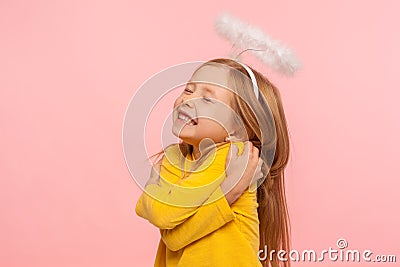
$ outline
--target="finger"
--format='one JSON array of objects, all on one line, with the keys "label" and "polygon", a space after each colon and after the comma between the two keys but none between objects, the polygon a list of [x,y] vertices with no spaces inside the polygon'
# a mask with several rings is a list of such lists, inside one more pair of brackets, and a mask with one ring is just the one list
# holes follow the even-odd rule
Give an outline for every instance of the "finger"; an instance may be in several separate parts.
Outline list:
[{"label": "finger", "polygon": [[256,170],[252,179],[249,185],[248,190],[251,193],[257,190],[258,180],[262,178],[263,177],[262,168],[263,160],[260,158],[259,158]]},{"label": "finger", "polygon": [[232,159],[234,159],[238,157],[238,146],[232,143],[231,144],[227,155],[226,162],[226,167],[229,166],[230,163]]},{"label": "finger", "polygon": [[250,147],[251,149],[252,151],[253,149],[253,143],[250,141],[246,141]]},{"label": "finger", "polygon": [[253,166],[256,166],[259,162],[258,148],[257,147],[253,145],[252,147],[252,151],[250,157],[250,161]]},{"label": "finger", "polygon": [[259,155],[259,151],[258,147],[254,146],[254,153],[258,156]]},{"label": "finger", "polygon": [[255,176],[254,176],[250,183],[248,187],[248,191],[251,193],[254,192],[257,188],[259,178],[258,178]]},{"label": "finger", "polygon": [[253,175],[253,179],[258,179],[262,174],[262,170],[263,160],[259,157],[258,157],[251,163],[255,164]]},{"label": "finger", "polygon": [[253,181],[248,188],[248,190],[251,194],[252,193],[257,190],[257,186],[258,184],[256,179],[254,183]]},{"label": "finger", "polygon": [[256,157],[258,160],[259,154],[259,149],[255,146],[253,145],[252,153],[252,157]]},{"label": "finger", "polygon": [[261,170],[261,168],[263,161],[260,157],[258,157],[257,168],[257,170]]},{"label": "finger", "polygon": [[251,153],[251,142],[247,141],[244,142],[244,147],[243,151],[241,155],[246,155],[248,158],[250,153],[251,155],[250,151]]},{"label": "finger", "polygon": [[254,146],[252,142],[250,141],[249,140],[250,152],[249,158],[252,159],[253,157],[253,155],[254,151],[253,153],[254,147]]},{"label": "finger", "polygon": [[259,173],[258,178],[261,178],[263,175],[262,171],[263,161],[260,157],[259,159],[258,166],[258,171]]},{"label": "finger", "polygon": [[250,141],[251,145],[251,149],[252,147],[251,152],[251,158],[257,157],[258,159],[258,148],[251,142]]},{"label": "finger", "polygon": [[[255,169],[253,175],[253,179],[258,179],[260,175],[260,174],[262,171],[262,163],[263,163],[262,159],[258,157],[257,160]],[[255,163],[255,161],[252,162]]]},{"label": "finger", "polygon": [[254,146],[251,141],[247,141],[248,143],[247,158],[247,163],[251,162],[253,157],[253,154]]},{"label": "finger", "polygon": [[237,157],[238,151],[238,147],[237,145],[232,143],[231,145],[230,143],[230,148],[231,156],[233,157]]}]

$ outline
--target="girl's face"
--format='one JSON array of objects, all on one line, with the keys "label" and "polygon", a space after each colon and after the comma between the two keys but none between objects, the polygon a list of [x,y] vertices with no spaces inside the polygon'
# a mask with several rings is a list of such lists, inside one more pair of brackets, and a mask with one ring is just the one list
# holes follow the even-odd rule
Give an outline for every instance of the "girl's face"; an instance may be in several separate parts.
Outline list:
[{"label": "girl's face", "polygon": [[173,134],[189,144],[195,146],[199,146],[201,140],[208,138],[212,139],[214,143],[224,142],[232,128],[233,114],[232,106],[234,99],[234,93],[230,90],[215,84],[207,83],[211,81],[216,82],[215,75],[218,75],[218,84],[226,85],[228,76],[227,73],[222,71],[215,67],[206,66],[201,68],[195,72],[191,79],[186,85],[182,93],[176,100],[174,104],[173,119],[173,126],[172,130]]}]

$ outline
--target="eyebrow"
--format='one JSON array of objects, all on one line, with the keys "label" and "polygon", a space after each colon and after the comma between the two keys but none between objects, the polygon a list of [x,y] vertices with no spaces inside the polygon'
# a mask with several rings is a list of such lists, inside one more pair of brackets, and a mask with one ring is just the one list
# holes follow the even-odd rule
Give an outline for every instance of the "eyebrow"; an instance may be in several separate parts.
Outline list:
[{"label": "eyebrow", "polygon": [[[204,84],[203,89],[211,94],[211,95],[216,96],[215,92],[216,91],[210,88],[206,85],[205,86]],[[196,83],[192,82],[188,82],[187,85],[190,85],[194,87],[195,89],[196,87]]]}]

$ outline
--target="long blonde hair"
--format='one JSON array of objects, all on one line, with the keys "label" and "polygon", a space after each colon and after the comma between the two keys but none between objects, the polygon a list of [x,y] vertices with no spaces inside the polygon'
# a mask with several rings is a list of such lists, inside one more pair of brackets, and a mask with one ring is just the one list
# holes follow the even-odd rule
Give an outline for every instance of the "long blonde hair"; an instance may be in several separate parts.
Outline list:
[{"label": "long blonde hair", "polygon": [[[269,251],[274,250],[277,252],[283,250],[289,253],[290,249],[290,222],[286,199],[284,176],[284,171],[288,163],[290,151],[289,146],[289,137],[286,119],[280,94],[278,89],[264,76],[249,66],[255,76],[260,92],[264,97],[272,114],[276,131],[275,154],[269,171],[265,179],[257,188],[257,194],[259,226],[260,240],[259,249],[264,251],[266,245]],[[234,93],[235,103],[234,109],[242,119],[250,141],[261,151],[261,131],[255,115],[245,101]],[[248,77],[248,73],[240,64],[233,60],[225,58],[218,58],[209,61],[203,64],[214,63],[224,64],[239,71]],[[182,141],[179,145],[183,156],[193,152],[193,146]],[[264,267],[281,265],[276,256],[270,261],[269,255],[266,255],[266,260],[261,262]],[[287,256],[288,260],[283,262],[283,266],[290,267],[290,261]],[[164,151],[161,151],[149,157],[161,156]],[[244,89],[252,90],[251,88]]]}]

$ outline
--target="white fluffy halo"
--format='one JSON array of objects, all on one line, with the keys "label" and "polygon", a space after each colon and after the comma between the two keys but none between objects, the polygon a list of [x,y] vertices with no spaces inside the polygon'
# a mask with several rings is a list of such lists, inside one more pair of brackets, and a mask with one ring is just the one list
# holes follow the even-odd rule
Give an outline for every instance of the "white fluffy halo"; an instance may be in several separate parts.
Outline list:
[{"label": "white fluffy halo", "polygon": [[215,29],[220,35],[229,40],[236,49],[248,49],[258,58],[273,69],[287,75],[291,75],[301,67],[301,64],[292,50],[285,46],[282,42],[273,39],[266,34],[259,28],[243,21],[242,21],[227,13],[223,13],[218,16],[215,22]]}]

